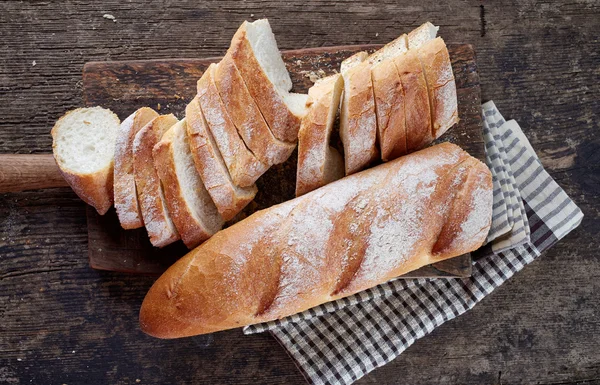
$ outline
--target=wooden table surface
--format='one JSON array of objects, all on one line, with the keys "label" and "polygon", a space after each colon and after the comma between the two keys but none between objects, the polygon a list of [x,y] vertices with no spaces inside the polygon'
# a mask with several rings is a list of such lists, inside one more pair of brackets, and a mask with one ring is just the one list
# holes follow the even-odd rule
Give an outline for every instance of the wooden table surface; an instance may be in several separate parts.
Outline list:
[{"label": "wooden table surface", "polygon": [[[600,2],[592,0],[559,1],[378,1],[193,1],[4,1],[0,2],[0,153],[47,153],[51,151],[50,128],[63,112],[82,105],[81,70],[86,61],[218,56],[223,53],[236,29],[244,19],[269,17],[281,49],[334,45],[384,43],[428,20],[441,26],[441,35],[448,41],[472,43],[477,49],[483,100],[493,99],[504,116],[519,121],[548,171],[577,203],[585,214],[583,225],[467,313],[437,329],[392,362],[360,380],[358,384],[600,384],[600,205],[600,145],[598,115],[600,108]],[[147,337],[137,329],[138,308],[153,279],[91,270],[87,260],[87,238],[84,205],[68,187],[48,190],[0,195],[0,383],[15,384],[214,384],[299,384],[304,381],[283,349],[268,334],[243,336],[240,330],[222,332],[204,338],[164,341]],[[116,21],[102,17],[111,13]]]}]

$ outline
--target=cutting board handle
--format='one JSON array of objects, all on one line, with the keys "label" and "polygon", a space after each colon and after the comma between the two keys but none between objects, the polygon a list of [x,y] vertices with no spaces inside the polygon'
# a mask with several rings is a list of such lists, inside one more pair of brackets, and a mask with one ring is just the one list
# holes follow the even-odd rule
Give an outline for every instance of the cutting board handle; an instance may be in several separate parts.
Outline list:
[{"label": "cutting board handle", "polygon": [[61,174],[52,154],[20,155],[0,154],[0,193],[11,192],[16,192],[28,190],[69,186]]}]

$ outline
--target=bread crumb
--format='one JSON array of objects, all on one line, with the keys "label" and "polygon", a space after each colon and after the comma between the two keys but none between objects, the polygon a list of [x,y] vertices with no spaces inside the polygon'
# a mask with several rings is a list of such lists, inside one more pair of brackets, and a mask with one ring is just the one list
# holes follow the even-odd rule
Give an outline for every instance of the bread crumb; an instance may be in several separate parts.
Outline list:
[{"label": "bread crumb", "polygon": [[88,125],[92,124],[88,121],[84,120],[83,123],[87,125]]},{"label": "bread crumb", "polygon": [[254,17],[254,14],[250,14],[250,17]]},{"label": "bread crumb", "polygon": [[37,64],[35,60],[32,61],[32,66],[36,66],[36,64]]},{"label": "bread crumb", "polygon": [[301,64],[302,66],[302,61],[301,60],[297,60],[296,63],[296,65],[300,66]]},{"label": "bread crumb", "polygon": [[136,379],[135,381],[136,383],[140,383],[142,381],[140,379]]},{"label": "bread crumb", "polygon": [[379,33],[376,33],[375,36],[378,37],[379,35]]},{"label": "bread crumb", "polygon": [[107,19],[111,20],[116,23],[117,19],[116,21],[115,15],[114,17],[113,15],[108,13],[103,15],[104,18]]},{"label": "bread crumb", "polygon": [[158,103],[157,106],[157,110],[160,111],[161,107],[160,103]]}]

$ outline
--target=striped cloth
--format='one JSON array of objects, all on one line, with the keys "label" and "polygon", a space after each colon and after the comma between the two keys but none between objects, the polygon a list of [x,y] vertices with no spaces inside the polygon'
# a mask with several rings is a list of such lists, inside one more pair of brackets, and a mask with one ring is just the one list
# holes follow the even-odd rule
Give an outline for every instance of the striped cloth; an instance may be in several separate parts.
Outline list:
[{"label": "striped cloth", "polygon": [[484,128],[487,162],[494,176],[494,200],[493,221],[488,244],[475,253],[478,257],[474,263],[472,277],[462,279],[397,279],[347,298],[341,299],[277,321],[249,326],[243,330],[247,334],[269,331],[285,347],[310,384],[350,384],[375,369],[394,359],[417,340],[445,322],[465,312],[580,224],[584,215],[544,169],[527,139],[515,121],[505,121],[491,101],[483,105]]}]

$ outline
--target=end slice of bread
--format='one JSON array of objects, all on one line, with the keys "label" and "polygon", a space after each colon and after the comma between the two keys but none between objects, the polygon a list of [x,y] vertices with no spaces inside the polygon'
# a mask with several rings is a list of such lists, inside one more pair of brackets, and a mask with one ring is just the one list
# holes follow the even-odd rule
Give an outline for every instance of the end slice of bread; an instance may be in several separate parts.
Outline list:
[{"label": "end slice of bread", "polygon": [[85,202],[95,208],[100,215],[104,215],[113,204],[113,175],[115,144],[116,138],[120,123],[119,119],[112,111],[99,107],[81,108],[68,112],[59,119],[51,130],[53,141],[53,154],[56,162],[63,176],[78,196]]},{"label": "end slice of bread", "polygon": [[251,23],[245,21],[237,31],[232,40],[228,53],[233,60],[246,84],[248,91],[255,101],[275,137],[281,141],[295,143],[302,118],[306,112],[302,103],[298,103],[298,97],[287,97],[292,87],[291,79],[279,52],[274,35],[267,19],[262,19]]},{"label": "end slice of bread", "polygon": [[144,223],[151,243],[156,247],[162,247],[181,239],[169,215],[160,179],[154,165],[152,152],[154,147],[160,140],[165,132],[179,121],[174,115],[170,114],[157,117],[144,126],[136,135],[133,144],[134,174],[138,199]]},{"label": "end slice of bread", "polygon": [[190,150],[189,142],[186,132],[186,121],[183,119],[171,127],[153,149],[154,164],[163,185],[167,205],[172,219],[184,243],[190,249],[195,247],[222,228],[223,222],[195,167]]},{"label": "end slice of bread", "polygon": [[448,50],[442,38],[438,38],[428,41],[418,48],[418,52],[425,76],[428,89],[432,120],[432,134],[433,138],[437,138],[447,131],[450,127],[458,122],[458,111],[456,86]]},{"label": "end slice of bread", "polygon": [[186,127],[192,156],[197,170],[206,188],[223,219],[227,221],[231,219],[236,215],[249,203],[253,200],[257,192],[256,185],[240,188],[233,183],[226,165],[201,110],[197,96],[186,108]]},{"label": "end slice of bread", "polygon": [[371,64],[366,60],[367,56],[357,54],[347,59],[346,63],[343,67],[342,75],[344,80],[344,88],[340,116],[340,137],[344,146],[345,174],[349,175],[362,170],[379,157],[379,152],[377,146],[377,125],[373,89],[371,78]]},{"label": "end slice of bread", "polygon": [[309,90],[308,111],[302,122],[299,134],[298,159],[296,187],[296,196],[302,195],[343,177],[344,173],[344,162],[338,151],[329,145],[334,121],[339,108],[341,95],[344,83],[340,74],[336,74],[317,81]]},{"label": "end slice of bread", "polygon": [[124,229],[133,229],[143,227],[143,219],[138,202],[133,167],[133,141],[137,132],[149,122],[160,115],[150,108],[144,107],[137,110],[122,122],[118,132],[115,149],[114,184],[114,194],[115,206],[121,225]]},{"label": "end slice of bread", "polygon": [[259,161],[246,146],[239,135],[235,126],[218,92],[214,79],[215,64],[211,64],[198,82],[197,86],[198,94],[198,99],[204,116],[221,154],[226,164],[233,181],[237,186],[244,187],[252,186],[255,182],[270,166]]},{"label": "end slice of bread", "polygon": [[[224,105],[239,134],[248,148],[258,160],[267,165],[279,164],[287,160],[295,148],[295,144],[278,140],[273,134],[260,112],[258,107],[249,92],[231,56],[228,53],[216,67],[214,71],[214,80]],[[296,106],[295,102],[289,102],[289,106]]]}]

